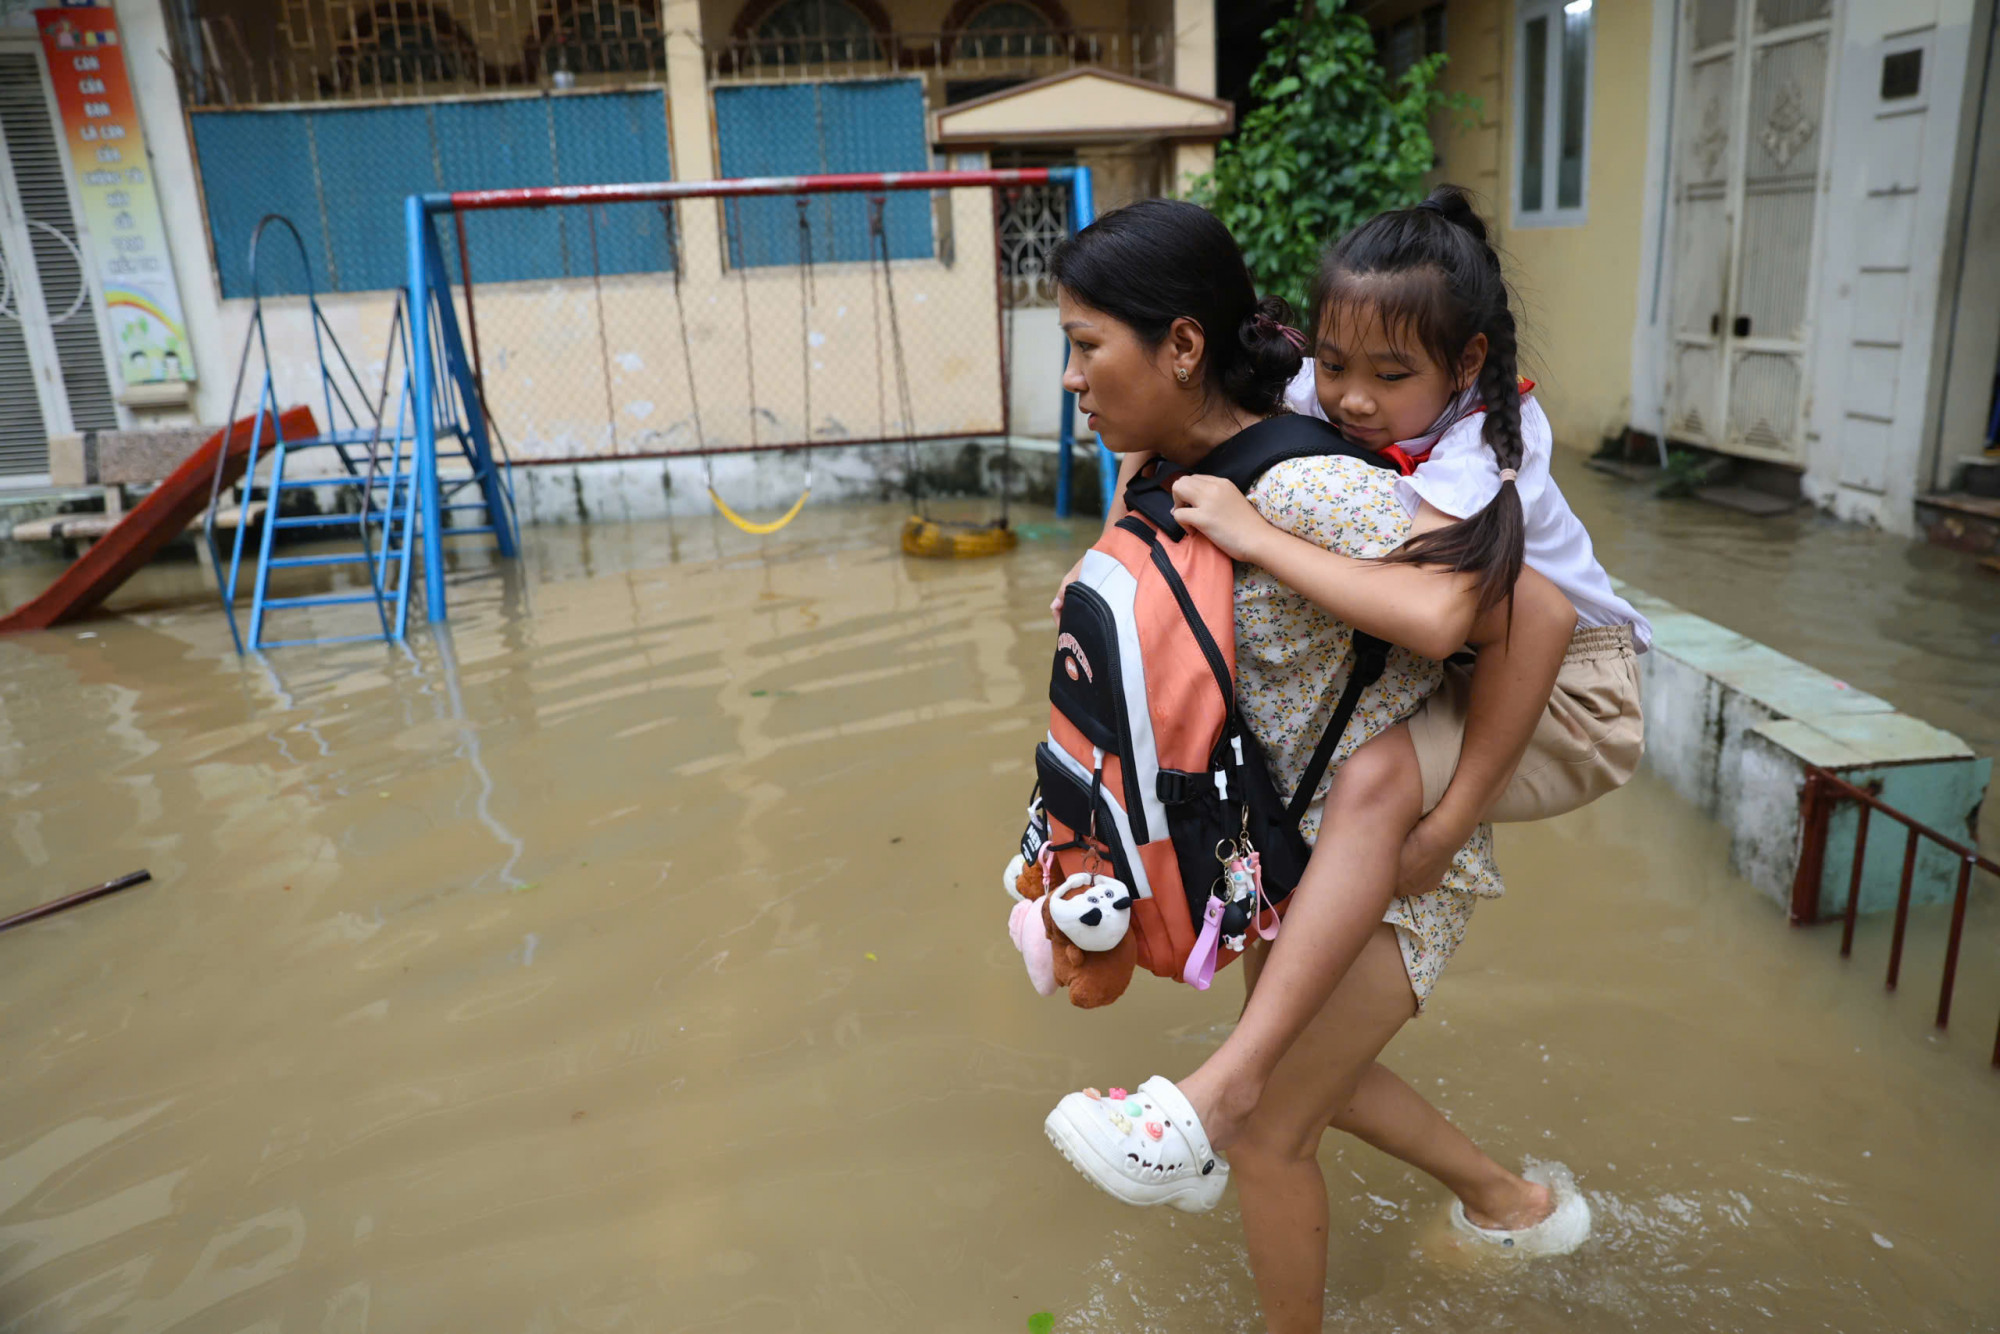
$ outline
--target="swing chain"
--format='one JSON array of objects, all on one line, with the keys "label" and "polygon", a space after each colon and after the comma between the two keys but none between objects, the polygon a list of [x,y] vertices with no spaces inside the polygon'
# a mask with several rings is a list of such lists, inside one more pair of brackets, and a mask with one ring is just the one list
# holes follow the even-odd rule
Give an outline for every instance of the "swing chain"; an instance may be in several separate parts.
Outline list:
[{"label": "swing chain", "polygon": [[[669,204],[661,207],[667,218],[667,237],[672,259],[676,317],[687,377],[697,443],[702,459],[704,485],[718,512],[733,525],[748,534],[764,536],[782,529],[801,512],[811,494],[813,483],[811,380],[811,307],[817,302],[812,270],[812,234],[805,200],[798,200],[800,276],[801,364],[804,433],[805,469],[802,489],[788,510],[777,519],[763,522],[749,520],[735,511],[714,488],[713,453],[708,450],[700,417],[682,287],[682,260],[677,219]],[[745,369],[750,400],[750,425],[752,449],[759,446],[748,270],[748,260],[743,238],[741,202],[726,209],[732,256],[738,269],[744,333]]]},{"label": "swing chain", "polygon": [[884,219],[886,195],[871,193],[868,197],[871,250],[879,255],[884,298],[887,308],[898,403],[906,452],[909,488],[913,504],[924,518],[929,517],[920,492],[920,477],[916,450],[915,417],[893,284],[893,271]]}]

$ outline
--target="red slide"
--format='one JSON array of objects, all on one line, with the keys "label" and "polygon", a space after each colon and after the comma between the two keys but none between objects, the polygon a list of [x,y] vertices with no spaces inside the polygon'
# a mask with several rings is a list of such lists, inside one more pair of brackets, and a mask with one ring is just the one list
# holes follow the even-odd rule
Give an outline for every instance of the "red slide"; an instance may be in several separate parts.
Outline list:
[{"label": "red slide", "polygon": [[[257,419],[249,416],[212,436],[36,598],[0,619],[0,634],[37,630],[84,617],[187,527],[208,505],[218,455],[229,437],[222,485],[234,484],[246,465]],[[278,421],[287,440],[308,440],[318,433],[310,408],[298,407],[283,412]],[[274,439],[268,414],[259,449],[268,449]]]}]

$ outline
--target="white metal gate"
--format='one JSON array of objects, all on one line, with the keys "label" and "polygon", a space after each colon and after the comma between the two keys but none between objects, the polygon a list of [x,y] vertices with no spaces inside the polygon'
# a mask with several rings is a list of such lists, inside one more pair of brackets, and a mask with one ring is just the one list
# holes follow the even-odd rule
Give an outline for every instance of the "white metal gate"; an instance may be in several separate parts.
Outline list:
[{"label": "white metal gate", "polygon": [[38,57],[32,49],[0,47],[0,481],[46,474],[49,434],[119,426],[115,395],[106,364],[94,294],[83,259],[55,118],[51,112]]},{"label": "white metal gate", "polygon": [[1675,218],[1671,359],[1667,375],[1668,432],[1675,439],[1745,456],[1803,464],[1806,369],[1810,345],[1811,295],[1828,102],[1827,80],[1834,14],[1833,0],[1685,0],[1681,21],[1684,56],[1673,145]]}]

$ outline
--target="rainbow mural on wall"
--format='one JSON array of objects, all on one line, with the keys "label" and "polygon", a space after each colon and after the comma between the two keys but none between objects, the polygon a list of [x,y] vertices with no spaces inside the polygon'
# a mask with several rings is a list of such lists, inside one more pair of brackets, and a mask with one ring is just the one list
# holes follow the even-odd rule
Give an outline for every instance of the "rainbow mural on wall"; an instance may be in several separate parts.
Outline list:
[{"label": "rainbow mural on wall", "polygon": [[81,203],[88,250],[97,271],[120,377],[127,385],[195,379],[181,303],[170,260],[149,154],[132,93],[116,18],[111,8],[78,7],[34,10],[64,130],[71,171]]}]

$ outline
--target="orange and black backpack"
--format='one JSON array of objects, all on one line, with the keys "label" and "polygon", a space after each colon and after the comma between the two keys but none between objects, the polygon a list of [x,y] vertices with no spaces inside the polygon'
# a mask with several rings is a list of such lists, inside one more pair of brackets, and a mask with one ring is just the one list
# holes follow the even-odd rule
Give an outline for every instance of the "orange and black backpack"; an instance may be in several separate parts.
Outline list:
[{"label": "orange and black backpack", "polygon": [[[1295,793],[1281,797],[1259,746],[1237,712],[1234,690],[1234,562],[1218,546],[1173,520],[1171,486],[1179,471],[1156,459],[1130,483],[1124,496],[1130,512],[1086,553],[1079,577],[1065,589],[1051,677],[1049,734],[1037,748],[1037,802],[1021,852],[1030,863],[1053,848],[1052,886],[1081,870],[1108,868],[1132,892],[1131,923],[1140,966],[1166,978],[1183,978],[1229,846],[1244,837],[1260,856],[1265,896],[1281,913],[1310,856],[1299,826],[1363,691],[1381,675],[1387,651],[1385,642],[1356,632],[1354,658],[1342,697]],[[1395,463],[1350,441],[1324,421],[1282,414],[1251,426],[1210,453],[1192,471],[1225,478],[1246,492],[1272,465],[1304,456],[1344,455],[1395,471]]]}]

